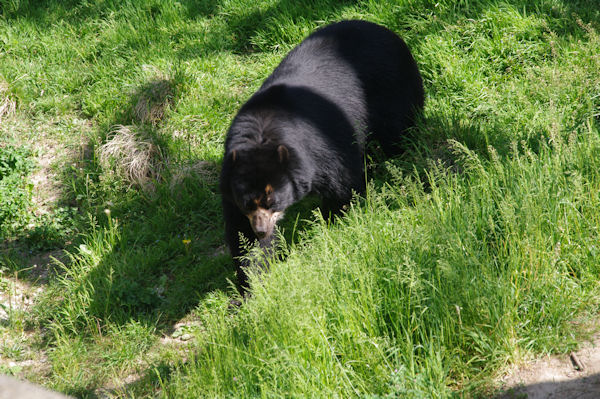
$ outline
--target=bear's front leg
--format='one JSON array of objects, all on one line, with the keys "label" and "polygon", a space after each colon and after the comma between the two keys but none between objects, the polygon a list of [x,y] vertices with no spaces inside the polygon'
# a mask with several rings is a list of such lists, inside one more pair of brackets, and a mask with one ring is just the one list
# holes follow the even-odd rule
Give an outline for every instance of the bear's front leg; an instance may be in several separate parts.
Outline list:
[{"label": "bear's front leg", "polygon": [[252,229],[248,217],[241,212],[236,205],[224,199],[223,204],[225,223],[225,237],[236,267],[237,283],[237,288],[242,295],[247,296],[249,287],[246,269],[252,266],[248,259],[244,259],[245,251],[242,245],[241,236],[245,237],[248,243],[252,244],[257,241],[263,253],[257,265],[262,270],[266,270],[268,263],[268,259],[274,255],[277,244],[277,239],[275,233],[261,239],[258,238]]},{"label": "bear's front leg", "polygon": [[241,257],[245,254],[241,244],[241,236],[245,237],[250,243],[254,242],[257,238],[252,229],[248,218],[238,209],[236,205],[225,199],[223,201],[223,211],[225,222],[225,238],[231,254],[234,260],[237,278],[237,287],[240,293],[244,295],[249,287],[248,286],[247,276],[244,270],[248,266],[247,261],[242,261]]}]

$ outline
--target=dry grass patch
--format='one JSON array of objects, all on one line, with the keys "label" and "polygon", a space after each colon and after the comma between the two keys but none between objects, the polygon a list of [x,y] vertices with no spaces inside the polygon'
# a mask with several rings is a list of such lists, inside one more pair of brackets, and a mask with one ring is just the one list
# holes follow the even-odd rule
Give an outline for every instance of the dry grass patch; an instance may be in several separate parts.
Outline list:
[{"label": "dry grass patch", "polygon": [[163,78],[158,78],[151,81],[139,90],[137,102],[133,108],[134,118],[142,123],[148,123],[154,125],[158,124],[163,118],[166,110],[172,102],[173,96],[173,87],[170,80]]},{"label": "dry grass patch", "polygon": [[109,135],[107,142],[100,146],[99,151],[99,158],[101,166],[106,170],[112,170],[132,185],[137,186],[145,190],[152,190],[153,186],[152,182],[160,179],[164,163],[164,158],[160,148],[148,133],[136,126],[129,126],[117,125]]},{"label": "dry grass patch", "polygon": [[187,178],[197,179],[212,184],[216,184],[218,180],[218,175],[216,167],[213,163],[206,161],[198,161],[191,164],[185,165],[179,165],[171,168],[171,178],[169,186],[172,192],[176,191],[177,187],[184,183]]}]

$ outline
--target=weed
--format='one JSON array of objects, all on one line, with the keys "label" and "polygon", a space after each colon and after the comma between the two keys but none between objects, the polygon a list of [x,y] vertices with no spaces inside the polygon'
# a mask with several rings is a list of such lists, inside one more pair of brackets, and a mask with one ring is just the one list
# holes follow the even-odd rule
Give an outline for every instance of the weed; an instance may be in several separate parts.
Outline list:
[{"label": "weed", "polygon": [[31,192],[32,186],[27,180],[27,175],[34,169],[34,164],[31,158],[31,152],[24,147],[0,146],[0,239],[6,239],[12,237],[25,227],[31,218],[30,214],[31,210]]}]

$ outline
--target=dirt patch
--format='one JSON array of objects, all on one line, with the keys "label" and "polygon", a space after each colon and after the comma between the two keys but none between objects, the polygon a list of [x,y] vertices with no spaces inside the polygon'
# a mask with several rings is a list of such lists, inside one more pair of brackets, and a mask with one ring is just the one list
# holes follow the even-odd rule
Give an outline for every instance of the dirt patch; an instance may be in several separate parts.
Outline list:
[{"label": "dirt patch", "polygon": [[[17,143],[33,150],[36,167],[28,178],[33,187],[32,190],[33,212],[38,216],[52,213],[64,200],[65,189],[60,174],[70,167],[75,168],[90,150],[87,135],[92,129],[94,125],[87,119],[67,118],[62,122],[53,119],[36,122],[31,121],[21,117],[16,117],[6,126],[8,130],[0,132]],[[69,135],[69,143],[65,142],[65,135]],[[31,132],[38,133],[33,137]]]},{"label": "dirt patch", "polygon": [[47,284],[51,275],[55,273],[59,270],[59,264],[68,262],[68,257],[63,249],[47,251],[34,254],[28,257],[24,257],[24,266],[28,273],[28,279],[38,284]]},{"label": "dirt patch", "polygon": [[600,333],[576,352],[558,356],[549,356],[512,368],[501,380],[502,392],[493,398],[498,399],[558,399],[567,398],[590,399],[600,398]]},{"label": "dirt patch", "polygon": [[59,151],[56,145],[46,143],[46,145],[40,145],[36,161],[39,168],[31,175],[30,180],[34,187],[33,194],[33,199],[35,206],[35,210],[37,214],[42,214],[49,213],[61,197],[62,191],[57,178],[56,174],[50,167],[58,156]]},{"label": "dirt patch", "polygon": [[43,288],[34,286],[23,281],[12,278],[3,277],[0,281],[0,326],[8,323],[12,312],[27,312],[33,305],[35,299],[43,290]]},{"label": "dirt patch", "polygon": [[30,311],[34,304],[37,297],[43,292],[43,288],[12,277],[1,277],[0,282],[0,370],[9,371],[17,375],[22,376],[31,374],[44,375],[50,371],[50,365],[46,352],[37,348],[42,336],[39,331],[27,330],[22,329],[24,315]]}]

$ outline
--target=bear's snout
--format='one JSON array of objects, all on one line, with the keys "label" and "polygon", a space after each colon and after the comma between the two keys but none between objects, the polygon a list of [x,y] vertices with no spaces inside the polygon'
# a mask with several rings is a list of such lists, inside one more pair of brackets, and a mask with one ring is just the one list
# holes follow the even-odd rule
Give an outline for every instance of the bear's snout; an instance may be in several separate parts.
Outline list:
[{"label": "bear's snout", "polygon": [[250,222],[252,228],[258,239],[261,240],[269,236],[273,233],[275,225],[280,216],[281,216],[282,212],[274,212],[270,210],[262,208],[259,208],[247,215]]}]

